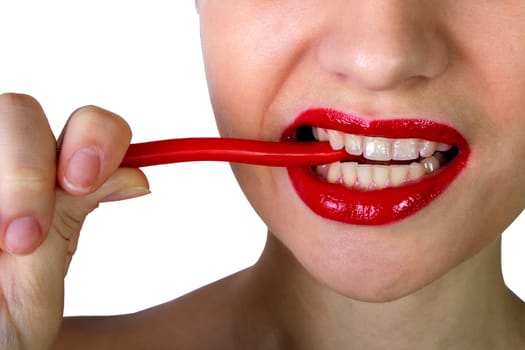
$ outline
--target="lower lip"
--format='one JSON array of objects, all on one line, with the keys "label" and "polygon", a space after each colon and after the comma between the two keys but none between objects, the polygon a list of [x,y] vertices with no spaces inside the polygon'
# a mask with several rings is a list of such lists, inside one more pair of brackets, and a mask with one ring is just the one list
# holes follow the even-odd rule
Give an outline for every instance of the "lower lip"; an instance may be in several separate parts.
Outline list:
[{"label": "lower lip", "polygon": [[283,139],[290,140],[294,138],[294,131],[301,126],[310,125],[343,131],[347,133],[394,138],[417,138],[457,145],[459,154],[448,164],[431,175],[424,177],[419,181],[402,186],[370,191],[363,191],[347,188],[342,185],[328,183],[320,178],[310,167],[289,167],[288,171],[293,187],[303,202],[316,214],[327,219],[354,225],[386,225],[407,218],[417,213],[428,205],[444,192],[465,167],[470,153],[467,141],[454,128],[427,120],[415,119],[381,120],[368,121],[361,118],[326,109],[317,109],[307,111],[298,117],[294,123],[283,134]]}]

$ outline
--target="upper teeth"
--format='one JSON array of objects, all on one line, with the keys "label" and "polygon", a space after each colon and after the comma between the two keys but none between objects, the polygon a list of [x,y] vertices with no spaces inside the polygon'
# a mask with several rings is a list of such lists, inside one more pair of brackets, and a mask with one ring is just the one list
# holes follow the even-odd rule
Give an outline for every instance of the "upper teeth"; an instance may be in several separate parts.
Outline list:
[{"label": "upper teeth", "polygon": [[340,150],[344,148],[350,155],[362,156],[367,159],[375,161],[391,161],[389,160],[404,161],[417,160],[420,156],[424,158],[432,156],[436,151],[445,152],[451,149],[452,145],[425,140],[412,138],[400,139],[393,139],[381,137],[371,137],[344,133],[336,130],[320,128],[313,128],[314,137],[320,141],[328,141],[334,150]]}]

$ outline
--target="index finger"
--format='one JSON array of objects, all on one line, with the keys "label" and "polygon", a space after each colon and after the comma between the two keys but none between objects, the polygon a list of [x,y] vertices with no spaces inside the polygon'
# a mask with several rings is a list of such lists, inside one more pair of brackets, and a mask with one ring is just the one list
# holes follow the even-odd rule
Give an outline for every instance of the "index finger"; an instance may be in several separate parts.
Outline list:
[{"label": "index finger", "polygon": [[56,146],[55,139],[43,110],[39,103],[31,96],[16,94],[5,94],[0,96],[0,157],[1,161],[0,172],[0,249],[15,253],[22,254],[31,252],[43,241],[50,225],[54,210],[56,174]]}]

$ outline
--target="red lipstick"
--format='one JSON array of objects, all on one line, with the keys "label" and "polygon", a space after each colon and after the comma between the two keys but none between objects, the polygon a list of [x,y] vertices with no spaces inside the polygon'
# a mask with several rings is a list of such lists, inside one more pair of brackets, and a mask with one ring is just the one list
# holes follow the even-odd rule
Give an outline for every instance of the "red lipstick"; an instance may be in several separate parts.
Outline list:
[{"label": "red lipstick", "polygon": [[425,176],[416,182],[407,183],[399,187],[391,187],[379,190],[360,190],[326,182],[317,175],[311,167],[297,166],[288,167],[288,172],[293,186],[301,200],[314,212],[324,218],[348,224],[361,225],[382,225],[392,223],[412,216],[427,206],[448,188],[465,167],[469,157],[470,151],[467,141],[457,130],[450,126],[426,119],[370,120],[330,109],[312,109],[301,114],[285,131],[282,136],[283,141],[296,141],[297,130],[302,127],[318,127],[371,137],[400,138],[416,138],[453,145],[457,150],[457,154],[446,165],[430,175]]}]

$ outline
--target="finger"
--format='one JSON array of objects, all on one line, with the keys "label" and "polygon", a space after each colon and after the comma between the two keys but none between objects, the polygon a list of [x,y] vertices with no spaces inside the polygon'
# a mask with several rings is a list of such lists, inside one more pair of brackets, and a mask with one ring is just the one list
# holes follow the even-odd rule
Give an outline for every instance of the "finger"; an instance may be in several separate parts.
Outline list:
[{"label": "finger", "polygon": [[85,196],[72,196],[59,189],[58,193],[55,217],[49,241],[52,241],[53,234],[58,241],[54,244],[58,247],[65,242],[67,249],[57,248],[53,251],[66,252],[65,263],[66,273],[69,266],[70,261],[76,250],[80,229],[85,217],[102,202],[105,202],[129,199],[145,195],[150,193],[148,181],[145,175],[140,169],[125,168],[119,168],[97,191]]},{"label": "finger", "polygon": [[50,225],[54,209],[56,176],[55,147],[55,140],[43,110],[39,103],[30,96],[15,94],[0,95],[0,155],[1,162],[0,171],[0,249],[13,253],[24,254],[31,252],[42,242]]},{"label": "finger", "polygon": [[99,188],[120,165],[131,140],[131,131],[128,124],[119,116],[106,110],[93,106],[88,106],[79,109],[73,113],[63,134],[58,166],[58,182],[64,190],[72,194],[83,195],[93,192]]}]

